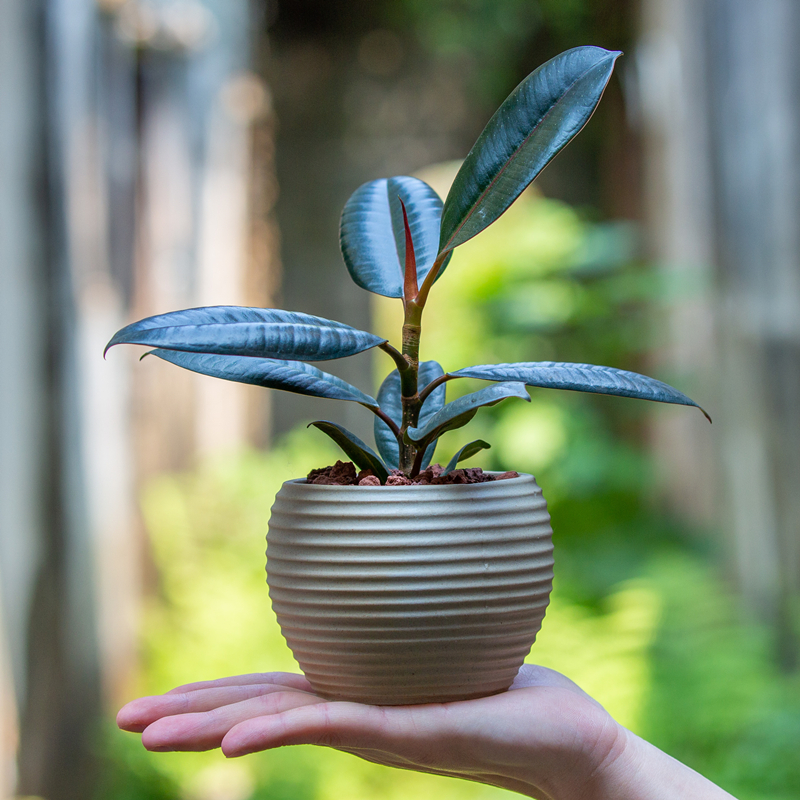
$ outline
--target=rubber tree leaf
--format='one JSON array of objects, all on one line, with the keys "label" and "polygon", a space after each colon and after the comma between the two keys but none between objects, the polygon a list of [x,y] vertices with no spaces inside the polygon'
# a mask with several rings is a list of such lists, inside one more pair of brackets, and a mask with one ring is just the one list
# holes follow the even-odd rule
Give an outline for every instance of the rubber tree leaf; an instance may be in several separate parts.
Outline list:
[{"label": "rubber tree leaf", "polygon": [[[381,409],[400,427],[402,420],[401,380],[399,373],[395,368],[384,380],[378,392],[377,399]],[[399,445],[396,438],[386,423],[378,417],[375,417],[374,428],[374,436],[378,450],[386,463],[396,468],[399,462]],[[443,383],[428,396],[420,412],[419,425],[423,425],[438,411],[445,405],[446,388]],[[435,361],[426,361],[419,364],[418,383],[421,390],[432,381],[444,374],[442,367]],[[423,469],[429,464],[434,454],[436,443],[434,440],[427,448],[423,460]]]},{"label": "rubber tree leaf", "polygon": [[308,427],[314,426],[331,437],[350,459],[362,470],[367,469],[372,470],[384,485],[388,475],[387,467],[376,453],[369,448],[363,441],[340,425],[329,421],[320,420],[310,423]]},{"label": "rubber tree leaf", "polygon": [[202,354],[158,349],[148,353],[178,366],[202,374],[227,380],[282,390],[299,394],[357,402],[368,407],[377,407],[377,401],[357,388],[337,377],[302,362],[209,354]]},{"label": "rubber tree leaf", "polygon": [[444,205],[439,250],[443,252],[464,243],[496,220],[555,156],[584,126],[593,112],[611,75],[615,60],[621,54],[596,47],[579,47],[564,52],[542,65],[521,82],[492,117],[465,160],[454,181]]},{"label": "rubber tree leaf", "polygon": [[451,403],[446,404],[443,408],[428,419],[425,425],[415,428],[409,428],[406,433],[409,440],[415,443],[425,443],[437,438],[445,432],[461,427],[469,422],[481,407],[494,405],[509,397],[518,397],[530,402],[530,398],[522,382],[506,382],[487,387],[478,391],[459,398]]},{"label": "rubber tree leaf", "polygon": [[345,205],[340,221],[340,244],[346,266],[355,283],[366,290],[388,297],[403,297],[406,245],[401,200],[405,205],[415,252],[418,284],[422,283],[437,256],[442,208],[442,200],[429,185],[418,179],[405,176],[391,178],[375,180],[364,184],[355,191]]},{"label": "rubber tree leaf", "polygon": [[349,356],[382,344],[385,339],[337,322],[306,314],[275,309],[250,308],[233,306],[215,306],[183,310],[150,317],[127,326],[116,333],[105,349],[121,343],[139,344],[180,351],[290,360],[329,360]]},{"label": "rubber tree leaf", "polygon": [[447,474],[453,471],[456,467],[458,463],[471,457],[481,450],[490,449],[491,445],[483,440],[475,440],[462,447],[453,457],[448,463],[442,474]]},{"label": "rubber tree leaf", "polygon": [[529,386],[570,390],[635,398],[698,407],[710,422],[709,416],[698,404],[676,389],[658,380],[636,373],[609,367],[575,363],[543,362],[522,362],[506,364],[473,366],[450,373],[454,377],[462,377],[496,381],[520,381]]}]

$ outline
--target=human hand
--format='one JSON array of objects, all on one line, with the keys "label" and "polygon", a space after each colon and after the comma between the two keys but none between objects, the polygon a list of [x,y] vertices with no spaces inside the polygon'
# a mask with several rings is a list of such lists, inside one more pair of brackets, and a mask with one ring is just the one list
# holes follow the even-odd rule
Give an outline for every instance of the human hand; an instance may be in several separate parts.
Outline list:
[{"label": "human hand", "polygon": [[607,798],[641,800],[660,798],[722,798],[731,796],[621,727],[599,704],[565,676],[547,668],[524,665],[509,691],[489,697],[452,703],[411,706],[370,706],[352,702],[329,701],[316,695],[304,677],[288,673],[252,674],[181,686],[164,695],[133,700],[120,711],[116,720],[122,729],[141,733],[144,746],[152,751],[221,749],[228,758],[292,744],[313,744],[329,746],[384,765],[467,779],[505,788],[542,800]]}]

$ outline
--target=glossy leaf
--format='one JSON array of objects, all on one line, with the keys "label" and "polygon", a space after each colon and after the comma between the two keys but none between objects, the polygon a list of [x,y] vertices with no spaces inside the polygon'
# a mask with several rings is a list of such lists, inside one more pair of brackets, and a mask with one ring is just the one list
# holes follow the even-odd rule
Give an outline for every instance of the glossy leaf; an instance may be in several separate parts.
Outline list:
[{"label": "glossy leaf", "polygon": [[442,474],[447,474],[453,471],[460,462],[473,456],[482,450],[491,448],[491,445],[483,440],[475,440],[462,447],[453,457],[447,465]]},{"label": "glossy leaf", "polygon": [[148,353],[181,367],[202,374],[227,380],[281,390],[306,395],[357,402],[368,407],[377,407],[377,401],[350,384],[337,377],[302,362],[196,353],[158,349]]},{"label": "glossy leaf", "polygon": [[608,367],[574,363],[544,362],[522,362],[518,363],[474,366],[449,373],[453,376],[495,381],[520,381],[529,386],[570,390],[635,398],[667,403],[679,404],[698,407],[711,422],[707,413],[689,397],[665,383],[637,373]]},{"label": "glossy leaf", "polygon": [[465,160],[455,179],[444,205],[439,251],[444,252],[464,243],[496,220],[555,156],[584,126],[593,112],[611,75],[615,60],[621,54],[596,47],[578,47],[562,53],[536,69],[514,90],[490,120]]},{"label": "glossy leaf", "polygon": [[366,290],[388,297],[403,297],[406,251],[406,243],[401,200],[405,206],[414,247],[418,283],[422,282],[429,271],[437,255],[442,207],[442,201],[433,189],[420,179],[404,176],[370,181],[357,189],[348,200],[343,211],[340,224],[340,244],[346,266],[355,283]]},{"label": "glossy leaf", "polygon": [[[399,372],[395,370],[389,374],[380,387],[377,398],[380,408],[400,427],[402,420],[401,382]],[[399,445],[396,438],[386,423],[378,417],[375,417],[374,428],[374,437],[379,451],[386,463],[393,467],[397,467],[399,462]],[[420,412],[419,425],[424,425],[430,417],[445,405],[446,388],[444,384],[432,392],[426,400]],[[444,374],[442,367],[435,361],[426,361],[419,364],[418,383],[420,390],[427,386],[430,382]],[[426,451],[423,460],[423,469],[431,462],[437,442],[433,442]]]},{"label": "glossy leaf", "polygon": [[382,344],[385,339],[337,322],[306,314],[275,309],[250,308],[233,306],[215,306],[183,310],[150,317],[127,326],[116,333],[105,349],[121,343],[139,344],[178,351],[289,360],[329,360],[349,356]]},{"label": "glossy leaf", "polygon": [[384,485],[389,474],[386,466],[375,452],[356,436],[338,424],[328,421],[321,420],[310,423],[309,427],[313,426],[330,436],[351,460],[362,470],[368,469],[373,471]]},{"label": "glossy leaf", "polygon": [[452,402],[447,404],[427,421],[425,425],[415,428],[409,428],[406,433],[409,440],[416,443],[425,443],[437,438],[445,432],[461,427],[469,422],[481,407],[491,406],[509,397],[518,397],[530,402],[530,398],[522,382],[507,382],[497,384],[459,398]]}]

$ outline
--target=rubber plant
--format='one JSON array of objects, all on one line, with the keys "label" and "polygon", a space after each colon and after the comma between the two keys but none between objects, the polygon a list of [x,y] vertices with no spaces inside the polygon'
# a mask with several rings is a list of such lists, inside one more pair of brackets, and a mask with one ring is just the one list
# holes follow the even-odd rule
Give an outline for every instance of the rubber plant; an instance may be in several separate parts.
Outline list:
[{"label": "rubber plant", "polygon": [[[630,371],[579,363],[533,362],[477,365],[447,372],[435,361],[419,362],[423,314],[431,289],[447,267],[454,249],[478,234],[499,218],[544,168],[589,120],[610,78],[618,53],[587,45],[568,50],[537,68],[514,90],[489,121],[460,168],[444,203],[430,186],[415,177],[402,176],[375,180],[358,187],[346,203],[341,217],[340,244],[346,266],[355,284],[373,293],[402,300],[405,313],[400,351],[381,337],[335,321],[287,310],[222,306],[195,308],[148,317],[117,331],[105,349],[123,343],[153,346],[149,353],[184,368],[218,378],[319,397],[359,403],[373,413],[377,453],[355,435],[332,421],[310,423],[329,435],[359,468],[371,470],[384,484],[392,467],[412,478],[429,464],[440,435],[468,424],[480,408],[511,398],[529,399],[526,387],[552,388],[614,395],[699,407],[692,399],[663,382]],[[395,362],[375,397],[306,362],[345,358],[377,346]],[[491,385],[450,402],[445,399],[446,382],[461,378],[482,379]],[[479,439],[462,448],[444,470],[490,445]]]}]

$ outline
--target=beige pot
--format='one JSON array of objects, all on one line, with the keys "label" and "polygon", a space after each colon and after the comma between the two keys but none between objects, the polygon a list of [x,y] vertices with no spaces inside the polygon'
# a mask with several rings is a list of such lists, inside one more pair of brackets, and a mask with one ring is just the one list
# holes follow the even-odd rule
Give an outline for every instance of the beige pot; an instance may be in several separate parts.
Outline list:
[{"label": "beige pot", "polygon": [[267,543],[269,595],[284,637],[314,690],[325,697],[386,705],[452,701],[488,695],[508,689],[541,627],[552,585],[553,554],[551,521],[540,489],[530,474],[515,478],[473,485],[377,487],[320,486],[296,480],[283,484],[272,509]]}]

